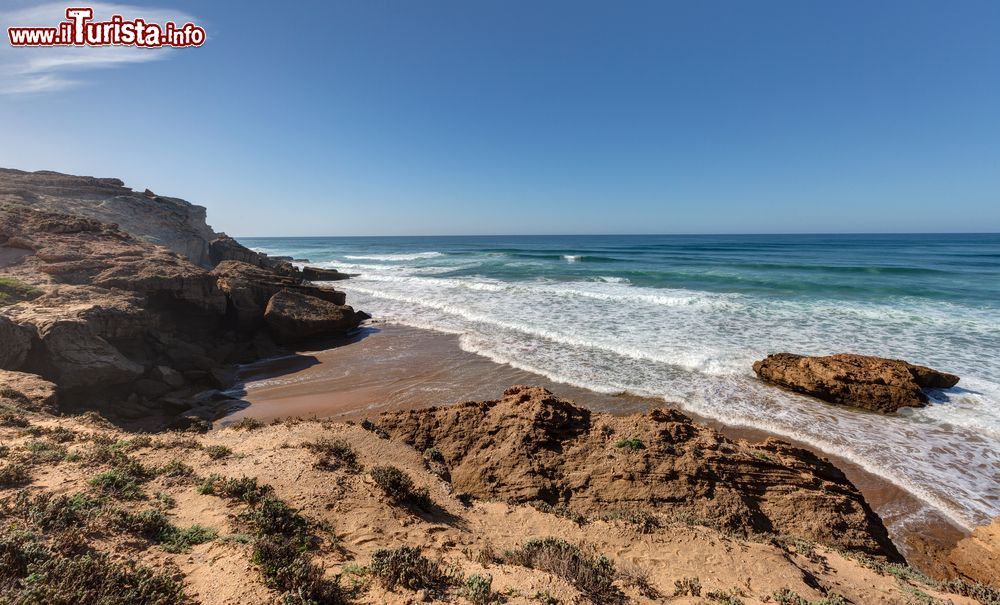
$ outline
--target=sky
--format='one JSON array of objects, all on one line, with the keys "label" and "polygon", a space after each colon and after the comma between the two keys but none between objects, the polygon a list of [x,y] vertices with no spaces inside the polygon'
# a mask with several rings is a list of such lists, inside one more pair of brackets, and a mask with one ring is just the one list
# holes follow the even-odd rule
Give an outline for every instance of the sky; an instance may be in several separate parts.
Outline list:
[{"label": "sky", "polygon": [[[177,0],[131,1],[128,5],[91,2],[99,17],[116,13],[153,22],[194,21],[209,37],[202,47],[162,50],[127,48],[11,48],[5,37],[0,46],[0,167],[122,178],[128,186],[205,205],[214,228],[237,236],[636,233],[1000,232],[1000,1],[842,0],[559,1],[551,0],[343,0],[287,2]],[[68,4],[0,0],[0,25],[56,25]]]}]

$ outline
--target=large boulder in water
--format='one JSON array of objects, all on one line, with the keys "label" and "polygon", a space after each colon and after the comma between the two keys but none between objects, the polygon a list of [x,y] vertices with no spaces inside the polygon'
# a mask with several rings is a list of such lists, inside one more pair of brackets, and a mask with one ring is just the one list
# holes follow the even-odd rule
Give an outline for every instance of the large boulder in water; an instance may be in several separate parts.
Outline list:
[{"label": "large boulder in water", "polygon": [[272,296],[267,305],[264,316],[266,322],[276,341],[286,343],[341,335],[357,326],[367,315],[356,311],[348,305],[341,305],[299,291],[284,289]]},{"label": "large boulder in water", "polygon": [[779,352],[754,363],[753,370],[764,381],[832,403],[855,406],[882,413],[892,413],[903,407],[921,407],[929,400],[922,388],[950,388],[960,381],[957,376],[899,360],[845,353],[828,356],[812,357]]}]

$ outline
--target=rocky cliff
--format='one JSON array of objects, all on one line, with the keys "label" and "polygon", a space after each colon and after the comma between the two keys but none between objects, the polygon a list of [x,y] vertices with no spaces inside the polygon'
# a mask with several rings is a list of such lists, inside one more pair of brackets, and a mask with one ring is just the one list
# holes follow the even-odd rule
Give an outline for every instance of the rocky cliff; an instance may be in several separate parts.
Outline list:
[{"label": "rocky cliff", "polygon": [[[33,373],[55,384],[64,409],[95,408],[125,420],[190,425],[214,419],[233,403],[217,391],[231,384],[234,375],[229,366],[294,349],[297,342],[340,335],[356,327],[366,316],[345,305],[344,293],[306,283],[296,268],[252,252],[230,238],[216,235],[204,224],[204,209],[176,199],[130,192],[118,180],[2,170],[0,174],[0,291],[0,369]],[[268,302],[277,295],[283,303],[267,315]],[[201,265],[222,260],[213,272]],[[132,234],[120,225],[131,225]]]},{"label": "rocky cliff", "polygon": [[161,245],[185,257],[198,266],[210,265],[209,243],[217,237],[215,233],[206,223],[206,208],[177,198],[159,196],[147,190],[141,193],[128,189],[120,179],[68,175],[49,171],[29,172],[0,168],[0,201],[19,203],[36,209],[85,217],[112,224],[146,242]]}]

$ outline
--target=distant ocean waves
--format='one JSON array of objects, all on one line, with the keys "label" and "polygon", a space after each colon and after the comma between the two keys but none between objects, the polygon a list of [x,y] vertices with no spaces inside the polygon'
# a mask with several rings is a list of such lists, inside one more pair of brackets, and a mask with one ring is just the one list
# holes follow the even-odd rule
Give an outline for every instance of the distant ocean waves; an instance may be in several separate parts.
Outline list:
[{"label": "distant ocean waves", "polygon": [[[874,236],[870,238],[707,236],[703,238],[329,238],[252,240],[250,244],[271,253],[300,257],[361,275],[337,286],[348,291],[351,303],[379,317],[408,325],[457,334],[463,349],[558,381],[608,393],[624,392],[676,402],[692,411],[731,424],[752,426],[804,441],[847,458],[905,488],[965,528],[1000,515],[1000,363],[994,352],[1000,348],[1000,257],[1000,237],[957,236]],[[751,361],[778,350],[811,354],[848,351],[904,358],[960,374],[960,388],[934,393],[932,406],[883,417],[823,404],[763,385],[751,374]]]}]

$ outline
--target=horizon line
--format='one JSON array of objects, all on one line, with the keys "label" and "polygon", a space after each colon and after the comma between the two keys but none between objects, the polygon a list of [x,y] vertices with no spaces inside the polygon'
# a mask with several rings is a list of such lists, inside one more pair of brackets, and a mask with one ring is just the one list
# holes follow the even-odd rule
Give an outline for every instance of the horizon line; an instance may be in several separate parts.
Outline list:
[{"label": "horizon line", "polygon": [[843,236],[866,235],[870,236],[889,235],[899,236],[930,235],[1000,235],[1000,231],[928,231],[926,232],[759,232],[755,233],[721,232],[711,233],[707,232],[687,233],[563,233],[559,234],[549,233],[497,233],[493,234],[481,233],[457,234],[401,234],[389,235],[385,234],[325,235],[230,235],[235,239],[245,238],[262,239],[325,238],[428,237],[436,237],[640,237],[663,236],[672,237],[687,236]]}]

